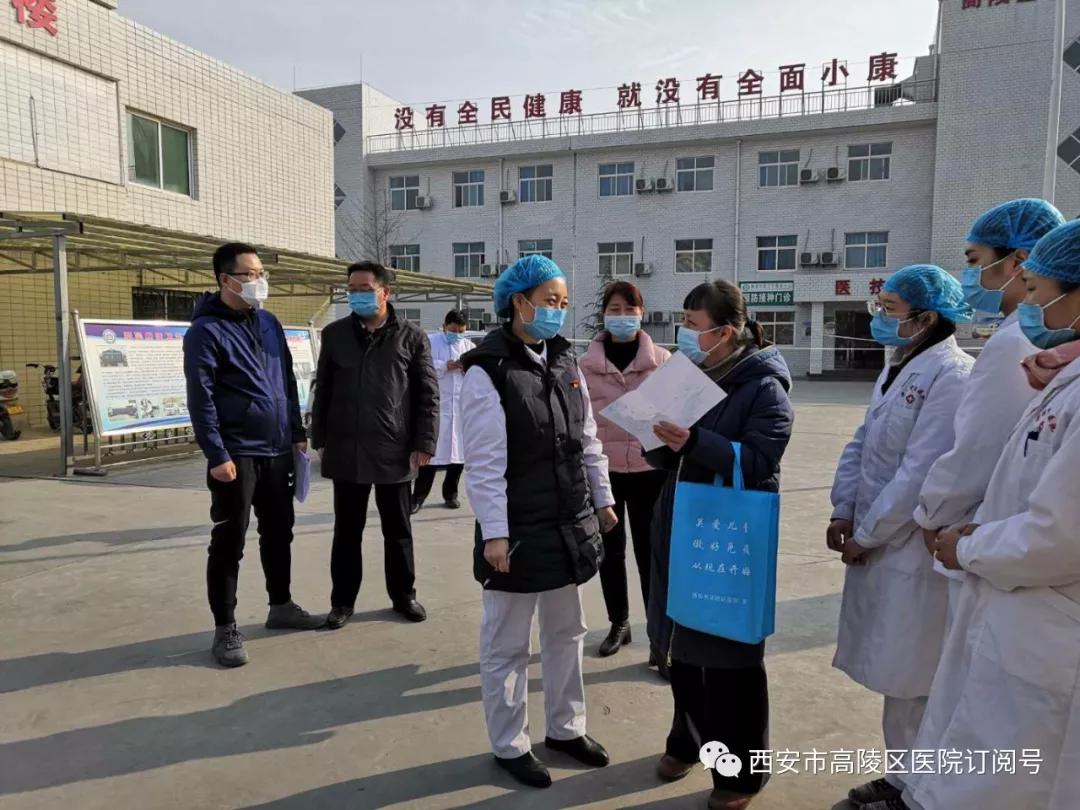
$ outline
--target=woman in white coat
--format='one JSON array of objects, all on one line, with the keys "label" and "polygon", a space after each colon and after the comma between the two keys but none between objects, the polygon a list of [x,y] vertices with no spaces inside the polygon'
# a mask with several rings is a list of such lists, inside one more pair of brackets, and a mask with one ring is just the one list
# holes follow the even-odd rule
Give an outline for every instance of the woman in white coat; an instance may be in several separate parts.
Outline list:
[{"label": "woman in white coat", "polygon": [[[937,558],[948,568],[968,573],[933,685],[918,747],[926,740],[933,749],[988,752],[982,774],[965,767],[954,773],[935,772],[910,776],[904,796],[906,806],[928,810],[948,808],[1073,810],[1080,800],[1080,608],[1080,264],[1080,221],[1071,221],[1042,238],[1023,265],[1027,297],[1019,312],[1023,332],[1042,352],[1025,362],[1032,383],[1040,392],[1011,433],[973,524],[941,534],[936,541]],[[994,751],[1016,753],[1012,764],[994,769]]]},{"label": "woman in white coat", "polygon": [[[976,311],[1005,317],[978,356],[956,413],[954,448],[934,463],[922,487],[915,519],[923,529],[929,550],[940,530],[968,524],[982,500],[994,468],[1010,432],[1036,393],[1026,382],[1021,362],[1036,350],[1021,330],[1016,312],[1026,293],[1021,276],[1021,264],[1041,237],[1066,221],[1058,210],[1044,199],[1016,199],[991,208],[976,219],[968,235],[965,253],[969,266],[963,274],[963,291],[968,302]],[[947,571],[937,562],[934,569],[950,577],[950,613],[954,606],[964,574]]]},{"label": "woman in white coat", "polygon": [[[946,580],[934,572],[918,525],[913,518],[920,489],[932,462],[952,448],[954,415],[974,360],[957,347],[954,324],[972,318],[958,281],[935,265],[912,265],[891,276],[874,308],[872,332],[879,342],[896,350],[877,383],[865,420],[843,452],[832,491],[833,515],[826,542],[847,564],[836,653],[833,664],[861,684],[884,696],[883,728],[887,750],[910,750],[919,726],[942,643],[947,603]],[[886,810],[888,801],[899,798],[903,782],[894,774],[853,789],[848,798],[858,807]]]},{"label": "woman in white coat", "polygon": [[414,487],[412,498],[412,514],[419,511],[431,490],[437,469],[445,469],[445,476],[442,491],[445,506],[450,509],[460,509],[458,490],[464,463],[461,436],[460,396],[464,377],[461,357],[476,346],[464,334],[467,324],[465,317],[459,310],[450,310],[445,317],[442,331],[430,335],[433,365],[439,382],[440,396],[440,419],[436,452],[429,465],[420,468]]}]

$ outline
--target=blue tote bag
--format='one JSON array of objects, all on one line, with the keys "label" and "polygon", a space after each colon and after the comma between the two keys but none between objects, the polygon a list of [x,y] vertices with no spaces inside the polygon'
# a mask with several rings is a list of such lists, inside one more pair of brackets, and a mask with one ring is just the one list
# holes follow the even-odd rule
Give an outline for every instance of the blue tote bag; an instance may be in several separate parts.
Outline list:
[{"label": "blue tote bag", "polygon": [[680,625],[709,634],[751,644],[759,643],[774,632],[780,494],[745,489],[741,464],[741,444],[732,442],[734,450],[733,487],[724,487],[720,475],[713,484],[679,482],[676,487],[671,536],[667,614]]}]

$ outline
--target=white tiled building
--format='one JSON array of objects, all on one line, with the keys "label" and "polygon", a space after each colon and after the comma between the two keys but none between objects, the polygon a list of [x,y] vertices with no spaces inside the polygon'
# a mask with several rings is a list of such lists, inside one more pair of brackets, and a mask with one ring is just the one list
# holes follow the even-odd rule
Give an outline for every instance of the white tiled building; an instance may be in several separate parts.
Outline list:
[{"label": "white tiled building", "polygon": [[[1067,28],[1061,34],[1054,0],[941,0],[937,41],[898,92],[887,88],[849,90],[822,98],[769,98],[761,102],[682,108],[682,123],[660,120],[671,111],[650,110],[640,127],[634,113],[589,115],[573,121],[516,122],[394,133],[391,98],[379,97],[382,135],[367,122],[352,122],[367,139],[338,148],[338,172],[371,204],[388,200],[392,227],[384,253],[400,267],[447,275],[491,274],[528,251],[547,251],[571,277],[574,335],[586,336],[581,324],[608,274],[638,282],[654,320],[649,327],[654,336],[672,341],[683,296],[707,278],[728,278],[752,293],[753,307],[800,374],[880,365],[881,355],[846,337],[869,338],[865,303],[892,270],[926,260],[959,271],[965,232],[975,215],[993,204],[1018,196],[1043,196],[1047,171],[1056,173],[1055,201],[1070,218],[1080,214],[1080,0],[1068,0]],[[363,209],[338,209],[338,248],[359,256],[343,234],[363,231],[363,221],[342,222]],[[1053,71],[1059,62],[1063,76],[1058,134],[1050,136]],[[341,121],[356,103],[337,109],[332,89],[306,96],[327,105]],[[423,310],[424,326],[437,327],[443,313],[434,307]]]},{"label": "white tiled building", "polygon": [[62,0],[53,3],[55,22],[35,14],[50,4],[0,2],[0,211],[71,212],[192,233],[239,239],[325,256],[334,255],[332,117],[325,109],[275,88],[121,16],[115,0]]}]

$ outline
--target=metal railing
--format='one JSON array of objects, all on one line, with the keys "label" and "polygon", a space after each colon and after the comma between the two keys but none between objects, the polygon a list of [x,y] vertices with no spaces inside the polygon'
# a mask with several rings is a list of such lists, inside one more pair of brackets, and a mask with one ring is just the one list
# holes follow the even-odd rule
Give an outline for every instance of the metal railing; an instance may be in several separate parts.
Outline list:
[{"label": "metal railing", "polygon": [[367,137],[367,154],[488,144],[548,138],[568,137],[739,122],[858,111],[936,102],[937,93],[936,80],[927,80],[816,91],[792,92],[774,96],[746,97],[724,101],[640,108],[594,114],[558,116],[444,128],[426,128],[373,135]]}]

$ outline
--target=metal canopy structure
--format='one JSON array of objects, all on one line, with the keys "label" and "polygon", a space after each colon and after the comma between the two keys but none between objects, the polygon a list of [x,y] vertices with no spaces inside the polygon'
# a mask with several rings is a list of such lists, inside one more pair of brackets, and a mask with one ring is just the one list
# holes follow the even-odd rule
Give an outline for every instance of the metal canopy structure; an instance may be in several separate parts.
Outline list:
[{"label": "metal canopy structure", "polygon": [[[212,255],[223,240],[103,218],[66,213],[0,213],[0,278],[11,275],[51,275],[53,279],[57,366],[60,399],[61,469],[66,476],[75,471],[72,393],[70,364],[71,312],[68,294],[68,273],[138,272],[146,271],[166,280],[163,284],[155,280],[154,287],[181,289],[216,287],[212,266]],[[328,297],[340,292],[345,285],[347,261],[253,244],[269,271],[271,287],[288,296]],[[468,299],[491,299],[492,288],[489,284],[409,272],[398,272],[393,292],[405,300],[454,301],[460,309]]]},{"label": "metal canopy structure", "polygon": [[[214,250],[225,240],[101,218],[67,213],[4,213],[0,213],[0,276],[55,272],[52,238],[59,233],[66,237],[67,272],[151,271],[168,280],[164,283],[155,283],[154,287],[183,289],[216,286],[211,261]],[[344,287],[347,261],[254,244],[270,274],[271,287],[283,295],[325,297]],[[491,300],[491,284],[398,270],[393,292],[408,300],[457,301],[472,299]]]}]

